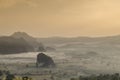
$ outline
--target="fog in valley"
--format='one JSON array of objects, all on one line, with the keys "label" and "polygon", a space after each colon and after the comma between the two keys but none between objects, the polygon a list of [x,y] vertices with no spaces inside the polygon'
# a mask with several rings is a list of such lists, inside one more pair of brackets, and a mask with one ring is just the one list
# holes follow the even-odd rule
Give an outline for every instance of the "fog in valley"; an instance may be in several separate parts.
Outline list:
[{"label": "fog in valley", "polygon": [[120,80],[120,0],[0,0],[0,80]]},{"label": "fog in valley", "polygon": [[[28,49],[28,51],[24,51],[24,48],[22,51],[24,52],[18,52],[14,51],[9,53],[8,51],[12,51],[12,47],[11,49],[10,50],[5,47],[4,48],[6,48],[6,52],[5,50],[3,54],[2,51],[2,49],[0,49],[0,54],[1,52],[0,59],[0,68],[3,70],[7,70],[17,75],[34,75],[38,76],[39,74],[44,75],[50,75],[47,73],[51,70],[57,80],[58,79],[68,80],[72,77],[76,77],[81,75],[86,76],[91,75],[106,74],[110,74],[119,73],[120,71],[119,69],[120,65],[120,41],[119,42],[120,36],[118,35],[119,36],[100,37],[79,37],[69,38],[61,37],[41,38],[35,38],[28,35],[27,33],[23,32],[17,32],[12,35],[8,37],[8,36],[5,37],[9,38],[13,38],[17,39],[22,38],[27,41],[28,44],[32,46],[35,46],[35,43],[39,43],[39,46],[37,47],[41,46],[41,47],[32,51]],[[53,60],[56,66],[54,67],[41,67],[37,68],[36,66],[37,56],[41,52],[51,57]],[[3,44],[5,42],[11,46],[11,48],[14,44],[18,45],[16,43],[9,39],[5,41],[3,36],[2,38],[1,36],[0,40],[2,43],[0,43],[1,47],[3,45],[5,46],[5,44]],[[15,49],[17,50],[18,49],[13,47],[13,51]],[[13,42],[12,43],[12,44],[9,43]]]}]

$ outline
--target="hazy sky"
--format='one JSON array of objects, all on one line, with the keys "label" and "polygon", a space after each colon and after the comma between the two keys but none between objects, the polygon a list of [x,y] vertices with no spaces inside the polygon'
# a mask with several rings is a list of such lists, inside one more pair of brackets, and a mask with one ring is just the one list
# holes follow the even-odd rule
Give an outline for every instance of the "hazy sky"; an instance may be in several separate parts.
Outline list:
[{"label": "hazy sky", "polygon": [[115,35],[120,34],[120,0],[0,0],[0,35],[6,35],[11,34],[14,32],[19,31],[26,32],[34,36],[44,37],[57,36],[69,36],[67,37],[76,36],[98,36]]}]

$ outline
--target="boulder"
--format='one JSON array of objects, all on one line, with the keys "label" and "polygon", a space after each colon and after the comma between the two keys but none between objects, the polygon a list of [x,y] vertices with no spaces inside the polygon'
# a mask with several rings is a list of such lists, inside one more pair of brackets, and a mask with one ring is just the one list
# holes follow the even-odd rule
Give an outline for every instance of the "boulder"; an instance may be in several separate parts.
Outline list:
[{"label": "boulder", "polygon": [[53,60],[50,56],[47,56],[47,55],[43,53],[39,53],[37,56],[36,68],[37,67],[55,67],[55,64]]}]

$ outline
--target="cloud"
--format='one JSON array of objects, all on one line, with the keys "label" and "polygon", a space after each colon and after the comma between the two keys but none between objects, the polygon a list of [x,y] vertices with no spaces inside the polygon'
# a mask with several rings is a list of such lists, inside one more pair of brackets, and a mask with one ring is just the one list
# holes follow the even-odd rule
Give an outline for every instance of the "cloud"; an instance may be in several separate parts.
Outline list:
[{"label": "cloud", "polygon": [[0,8],[11,8],[9,7],[17,6],[17,4],[23,4],[27,6],[33,7],[37,7],[37,3],[33,0],[0,0]]}]

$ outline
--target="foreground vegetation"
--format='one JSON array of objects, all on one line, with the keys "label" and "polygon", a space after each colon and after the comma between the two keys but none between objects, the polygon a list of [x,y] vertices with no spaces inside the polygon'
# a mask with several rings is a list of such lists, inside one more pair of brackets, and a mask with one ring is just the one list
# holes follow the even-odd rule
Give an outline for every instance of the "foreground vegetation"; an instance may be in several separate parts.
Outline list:
[{"label": "foreground vegetation", "polygon": [[[69,80],[120,80],[120,74],[118,73],[114,73],[116,74],[104,74],[96,75],[84,76],[80,76],[77,78],[72,78]],[[0,69],[0,80],[33,80],[31,77],[27,76],[18,76],[14,74],[12,74],[8,71],[1,71]],[[51,79],[44,79],[43,77],[43,80],[57,80],[53,77],[49,78]],[[39,76],[39,80],[40,78],[42,76]]]},{"label": "foreground vegetation", "polygon": [[32,78],[30,78],[27,76],[17,76],[13,74],[12,74],[8,71],[4,71],[0,70],[0,80],[32,80]]},{"label": "foreground vegetation", "polygon": [[102,75],[104,74],[97,75],[85,76],[79,76],[79,78],[72,78],[69,80],[120,80],[120,74],[118,73],[113,74],[109,75],[111,74],[106,74]]}]

